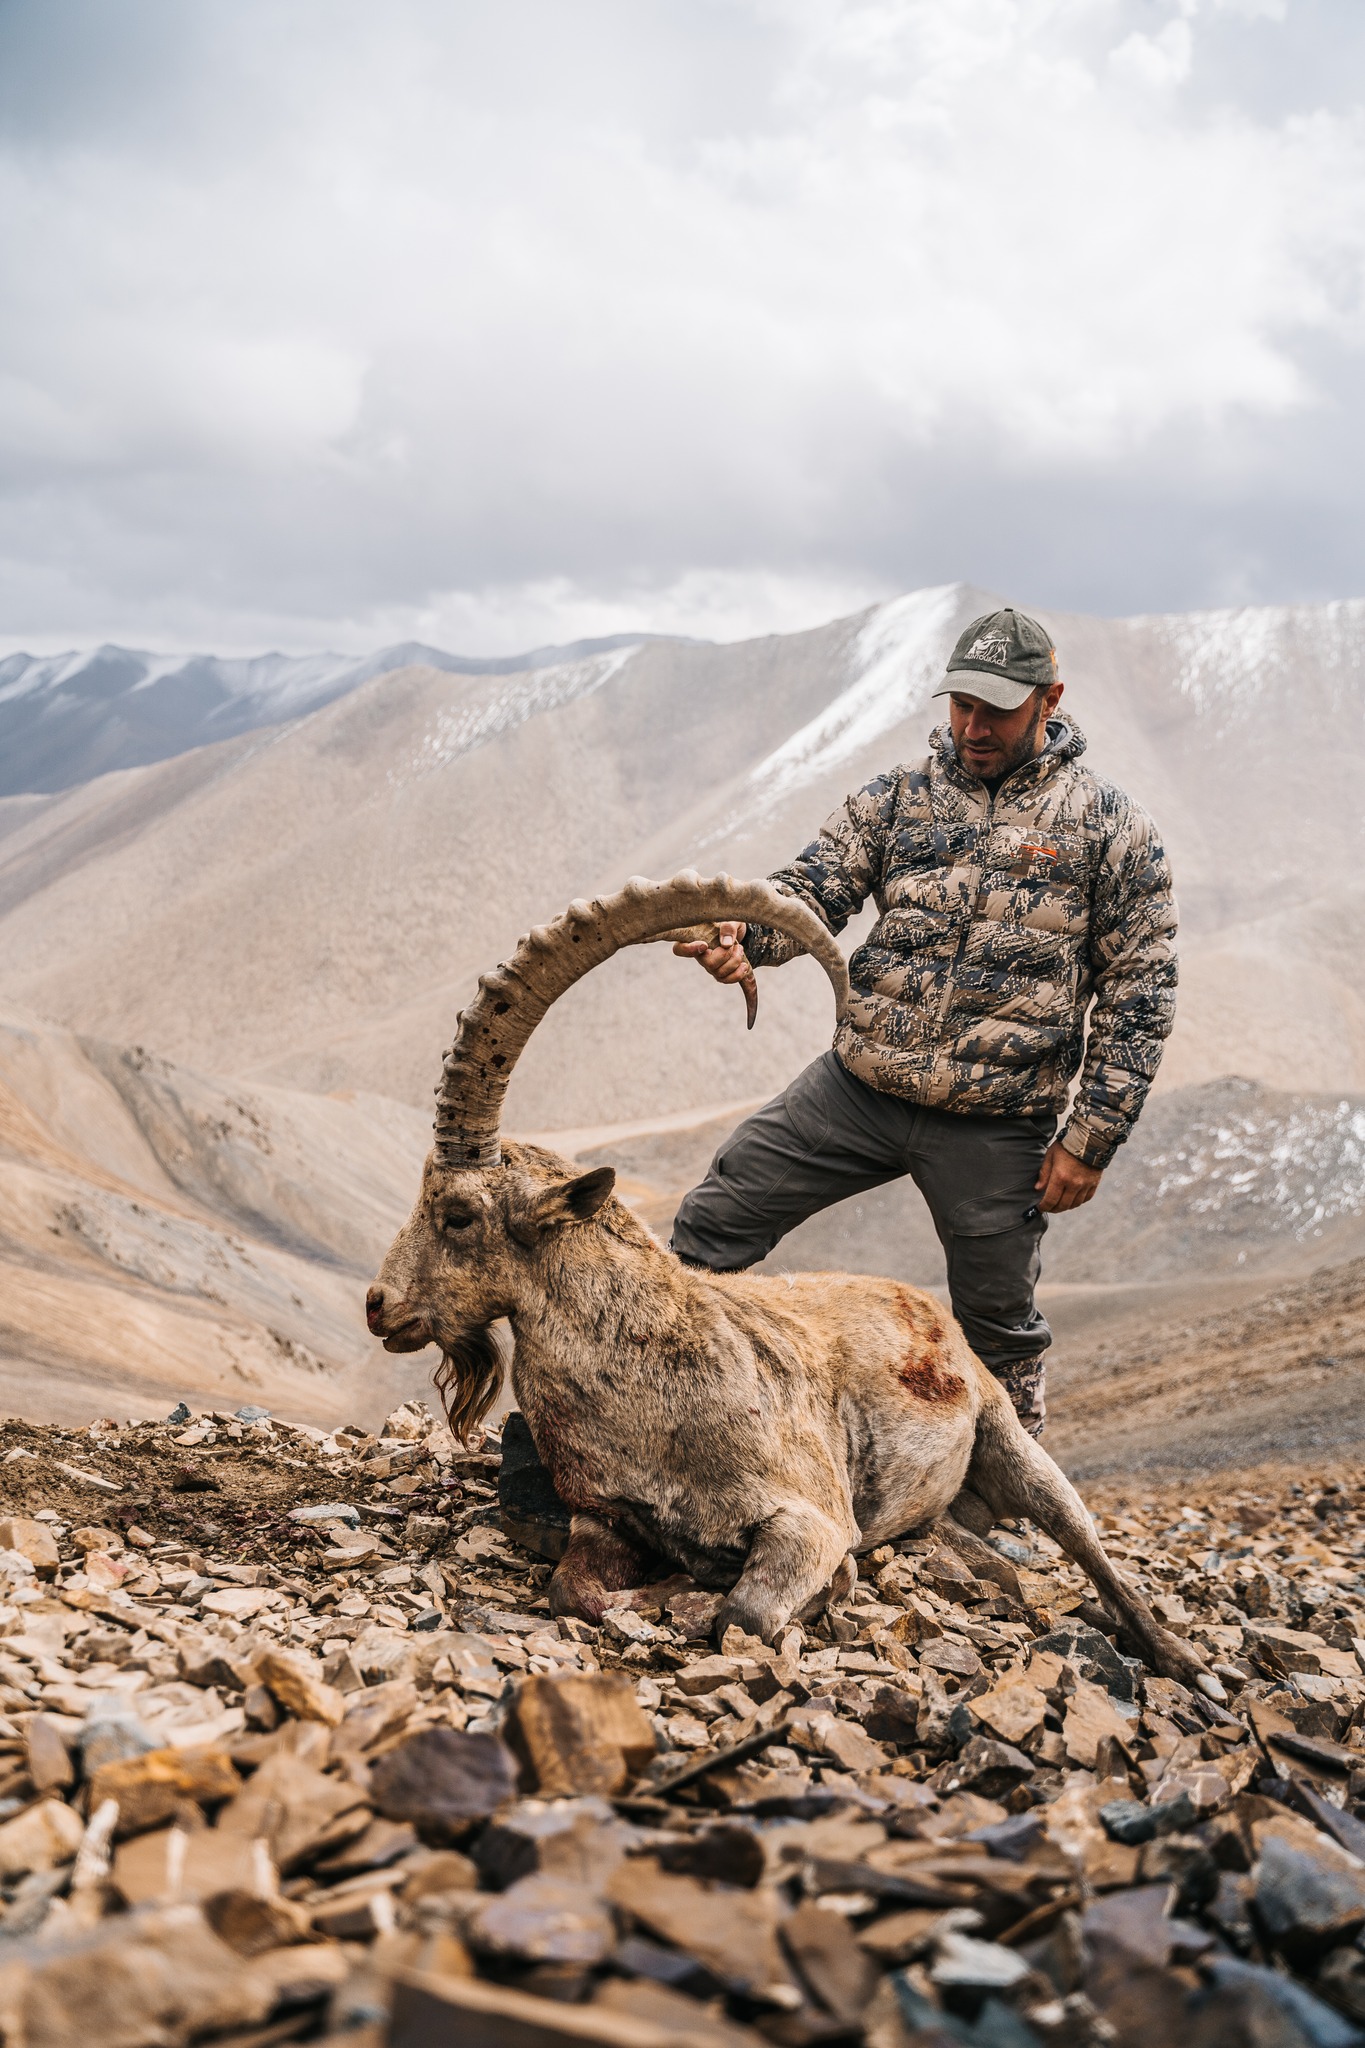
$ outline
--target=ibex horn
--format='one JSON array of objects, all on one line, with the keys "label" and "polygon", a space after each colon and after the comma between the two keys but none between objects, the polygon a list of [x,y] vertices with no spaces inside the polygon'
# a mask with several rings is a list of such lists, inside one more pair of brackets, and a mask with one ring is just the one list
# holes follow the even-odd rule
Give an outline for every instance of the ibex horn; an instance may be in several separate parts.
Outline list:
[{"label": "ibex horn", "polygon": [[480,978],[477,997],[463,1013],[437,1089],[436,1154],[443,1165],[492,1168],[500,1161],[499,1128],[501,1103],[516,1061],[536,1026],[560,994],[625,946],[669,939],[714,938],[717,923],[728,920],[754,921],[780,930],[820,962],[832,985],[840,1020],[850,998],[845,958],[825,925],[805,903],[765,881],[739,882],[724,874],[708,880],[689,870],[664,883],[633,877],[615,896],[572,903],[562,916],[522,938],[510,960]]}]

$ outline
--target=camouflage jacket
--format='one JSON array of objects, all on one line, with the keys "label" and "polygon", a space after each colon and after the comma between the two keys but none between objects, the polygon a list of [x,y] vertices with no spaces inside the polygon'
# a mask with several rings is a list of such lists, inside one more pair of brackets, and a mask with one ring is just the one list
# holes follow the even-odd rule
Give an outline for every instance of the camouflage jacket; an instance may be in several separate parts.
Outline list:
[{"label": "camouflage jacket", "polygon": [[[876,778],[832,814],[813,843],[771,879],[807,902],[836,934],[871,894],[881,915],[850,961],[852,1003],[834,1045],[847,1070],[876,1089],[951,1111],[1021,1115],[1061,1112],[1073,1076],[1084,1066],[1062,1141],[1077,1158],[1103,1168],[1138,1117],[1172,1025],[1176,982],[1176,913],[1167,858],[1151,820],[1135,802],[1079,764],[1086,742],[1076,725],[1060,716],[1050,721],[1046,749],[991,792],[960,768],[947,727],[934,732],[930,757]],[[754,966],[781,964],[798,950],[784,935],[754,924],[745,936],[745,950]]]}]

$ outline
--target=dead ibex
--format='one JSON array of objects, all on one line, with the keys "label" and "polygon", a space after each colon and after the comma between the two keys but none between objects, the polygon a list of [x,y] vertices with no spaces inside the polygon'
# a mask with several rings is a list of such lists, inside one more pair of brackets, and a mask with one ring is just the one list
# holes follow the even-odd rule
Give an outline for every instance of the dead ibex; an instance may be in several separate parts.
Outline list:
[{"label": "dead ibex", "polygon": [[850,997],[844,957],[808,907],[767,884],[685,874],[665,884],[633,880],[615,897],[580,903],[521,942],[510,962],[483,978],[444,1064],[433,1149],[414,1213],[391,1247],[366,1302],[369,1325],[391,1351],[440,1345],[439,1384],[454,1428],[474,1426],[495,1398],[501,1374],[489,1326],[507,1317],[515,1337],[512,1384],[541,1456],[574,1516],[570,1544],[551,1585],[554,1608],[596,1619],[613,1597],[674,1565],[727,1594],[718,1619],[764,1638],[852,1586],[851,1555],[942,1518],[965,1486],[998,1517],[1029,1516],[1087,1571],[1112,1615],[1157,1670],[1222,1694],[1191,1647],[1164,1630],[1106,1557],[1079,1497],[1051,1458],[1019,1425],[1010,1402],[934,1295],[886,1280],[824,1273],[780,1278],[714,1274],[683,1267],[614,1196],[611,1168],[581,1173],[548,1150],[499,1140],[500,1105],[519,1053],[552,1002],[621,947],[711,929],[720,918],[752,919],[791,934],[826,969],[841,1015]]}]

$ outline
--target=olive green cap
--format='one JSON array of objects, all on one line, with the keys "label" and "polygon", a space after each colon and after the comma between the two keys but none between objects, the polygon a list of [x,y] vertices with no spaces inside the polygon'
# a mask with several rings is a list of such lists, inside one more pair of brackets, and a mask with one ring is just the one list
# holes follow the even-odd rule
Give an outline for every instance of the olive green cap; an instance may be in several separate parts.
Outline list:
[{"label": "olive green cap", "polygon": [[1010,712],[1022,706],[1032,691],[1057,681],[1057,656],[1049,634],[1036,620],[1007,607],[974,620],[958,638],[942,685],[932,694],[936,697],[957,693],[973,696],[997,709]]}]

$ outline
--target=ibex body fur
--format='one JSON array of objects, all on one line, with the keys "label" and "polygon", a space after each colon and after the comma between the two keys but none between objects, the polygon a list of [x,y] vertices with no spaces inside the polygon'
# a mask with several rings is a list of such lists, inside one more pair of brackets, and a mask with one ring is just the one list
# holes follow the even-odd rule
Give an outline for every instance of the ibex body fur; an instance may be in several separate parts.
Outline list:
[{"label": "ibex body fur", "polygon": [[618,897],[579,906],[523,943],[512,962],[485,979],[447,1059],[433,1152],[415,1211],[389,1251],[367,1303],[370,1327],[393,1350],[441,1347],[439,1379],[455,1426],[468,1426],[495,1398],[500,1374],[489,1326],[506,1317],[515,1340],[511,1382],[540,1454],[574,1517],[570,1545],[551,1586],[554,1608],[596,1619],[611,1601],[671,1565],[726,1593],[717,1628],[734,1623],[764,1639],[852,1587],[851,1554],[944,1517],[965,1487],[997,1517],[1029,1516],[1087,1571],[1111,1613],[1156,1669],[1221,1695],[1193,1648],[1163,1629],[1106,1557],[1079,1497],[1051,1458],[1021,1427],[1005,1392],[974,1356],[954,1319],[932,1294],[883,1279],[824,1274],[772,1278],[686,1269],[613,1197],[611,1168],[581,1174],[551,1152],[498,1140],[498,1107],[517,1053],[555,996],[621,945],[667,936],[702,919],[751,916],[794,933],[825,965],[841,1005],[848,999],[841,955],[812,912],[767,886],[687,876],[665,885],[633,883]]}]

